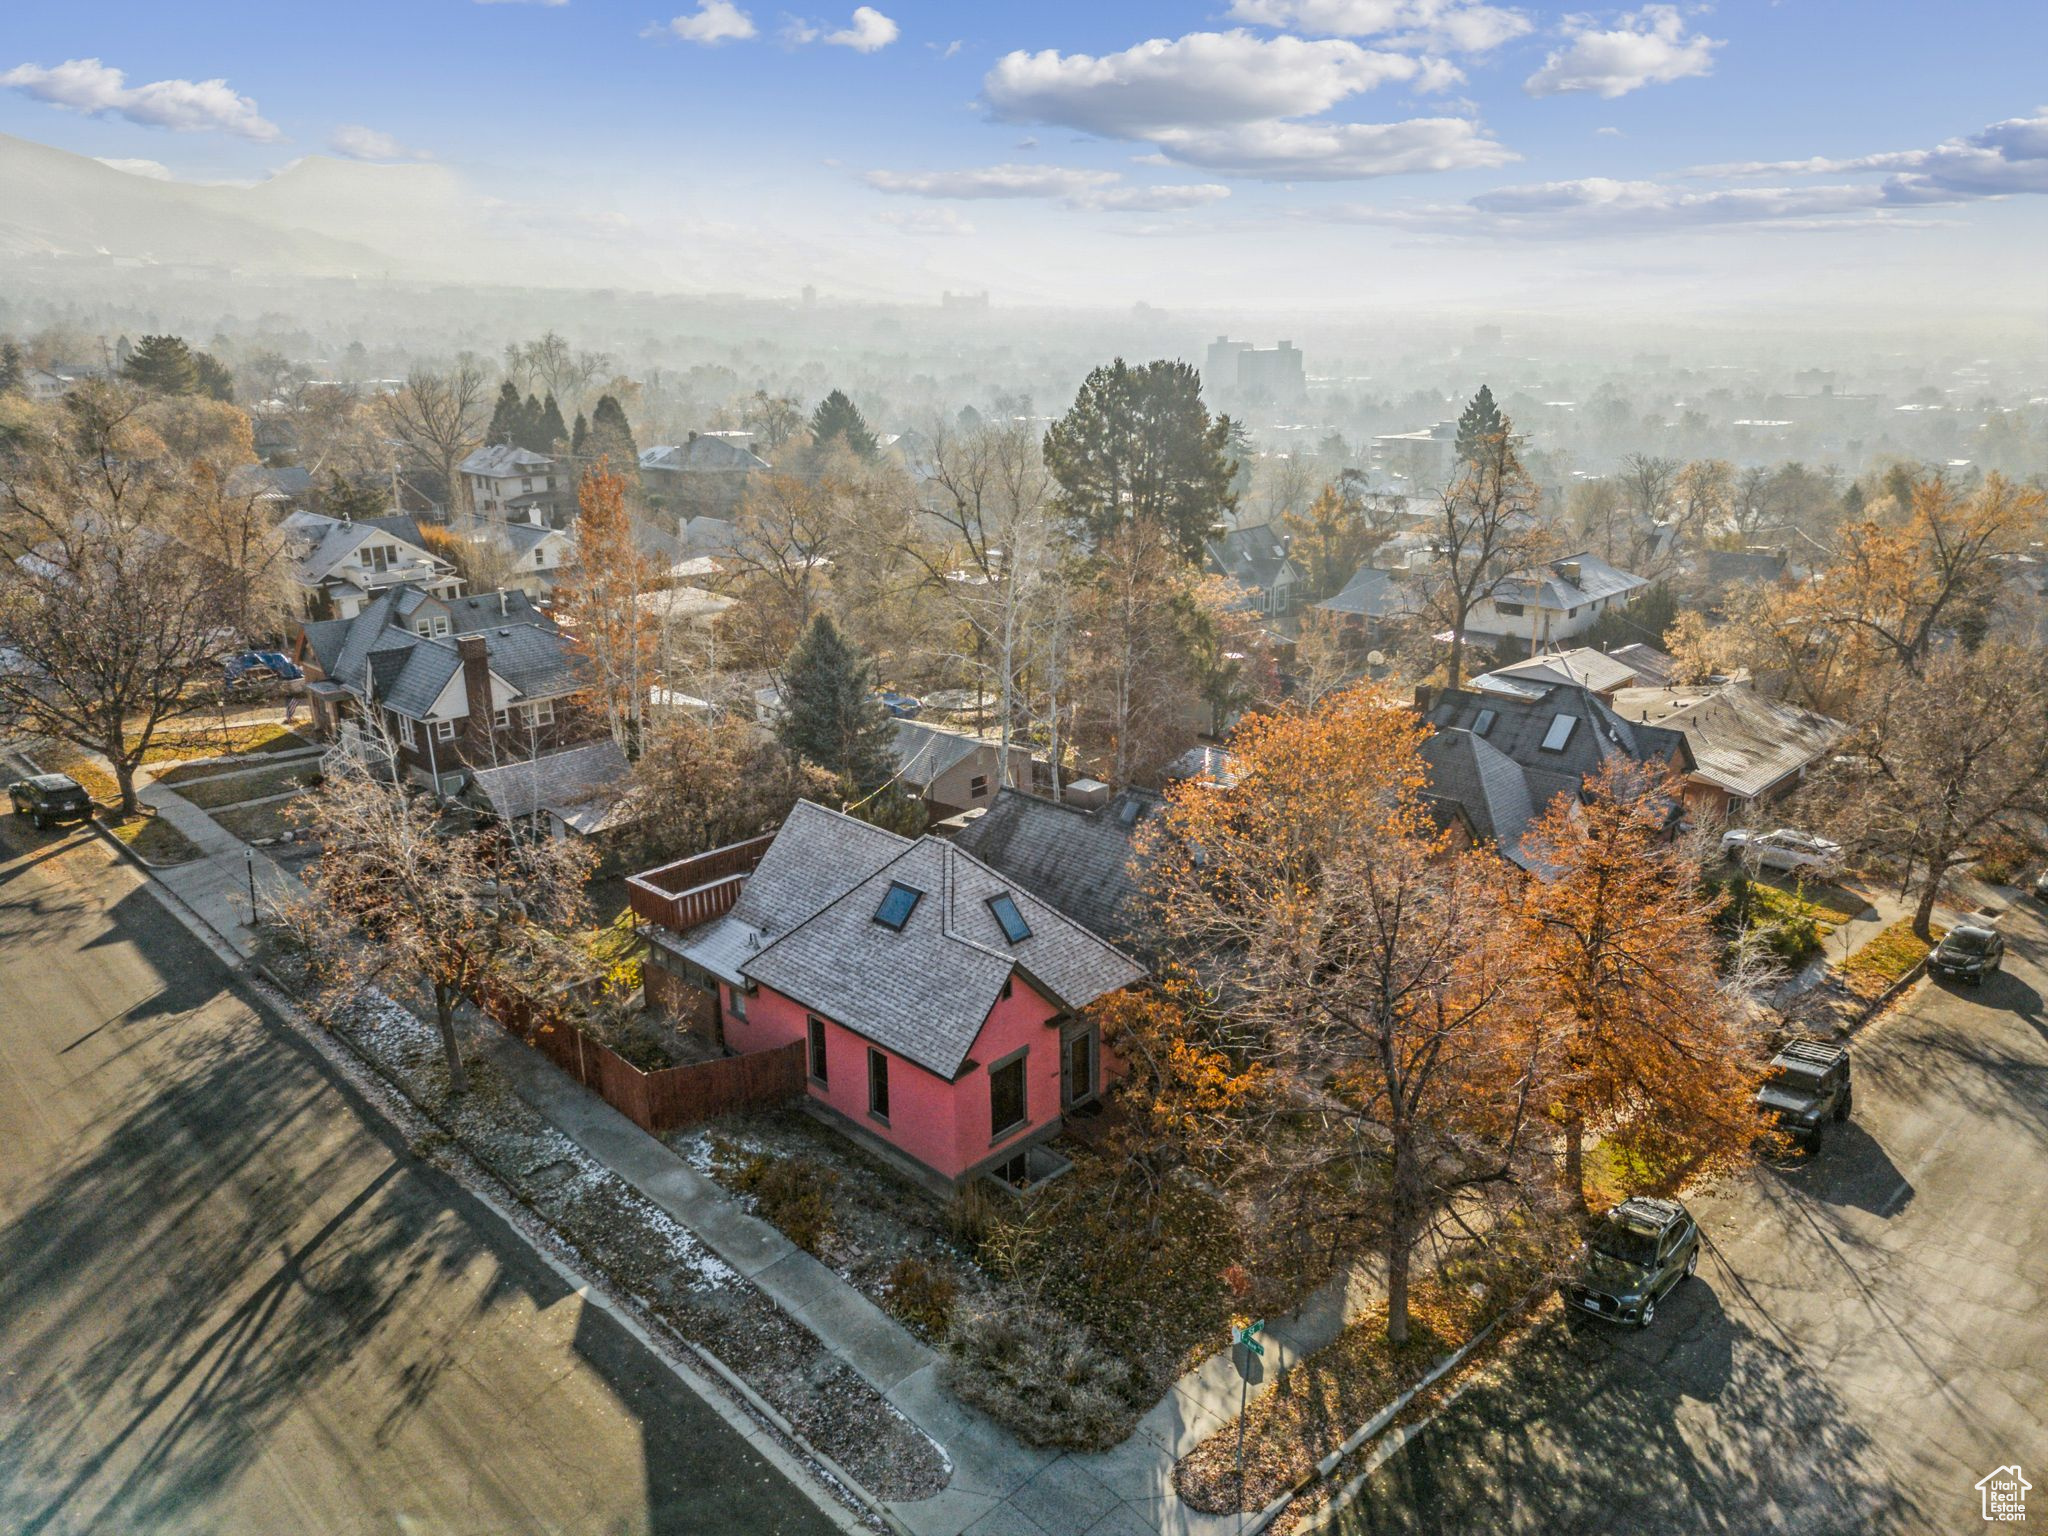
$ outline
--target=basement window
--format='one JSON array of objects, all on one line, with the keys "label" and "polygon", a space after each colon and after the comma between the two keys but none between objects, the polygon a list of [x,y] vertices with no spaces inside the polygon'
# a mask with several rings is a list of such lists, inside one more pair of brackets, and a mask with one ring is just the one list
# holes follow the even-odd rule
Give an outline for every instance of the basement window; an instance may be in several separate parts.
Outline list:
[{"label": "basement window", "polygon": [[902,931],[923,893],[899,882],[892,882],[874,915],[874,921],[896,932]]}]

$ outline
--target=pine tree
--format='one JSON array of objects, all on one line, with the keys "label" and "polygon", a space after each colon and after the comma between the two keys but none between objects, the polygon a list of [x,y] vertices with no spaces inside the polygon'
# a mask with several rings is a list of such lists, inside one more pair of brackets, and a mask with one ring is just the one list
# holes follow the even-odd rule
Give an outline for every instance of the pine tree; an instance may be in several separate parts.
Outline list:
[{"label": "pine tree", "polygon": [[616,473],[637,473],[638,451],[630,425],[621,405],[614,396],[607,394],[600,398],[592,413],[589,425],[590,453],[607,459]]},{"label": "pine tree", "polygon": [[516,445],[520,439],[523,422],[523,405],[516,385],[507,379],[501,386],[485,438],[485,443],[491,446]]},{"label": "pine tree", "polygon": [[195,376],[195,391],[217,401],[232,402],[234,397],[234,384],[232,371],[208,352],[193,353]]},{"label": "pine tree", "polygon": [[20,390],[27,374],[23,353],[18,344],[11,341],[0,342],[0,395]]},{"label": "pine tree", "polygon": [[1456,441],[1456,449],[1460,462],[1475,462],[1486,439],[1497,437],[1506,431],[1506,423],[1494,400],[1488,385],[1482,384],[1459,418]]},{"label": "pine tree", "polygon": [[588,423],[583,413],[579,412],[576,417],[570,439],[572,457],[579,462],[586,460],[590,453],[590,436]]},{"label": "pine tree", "polygon": [[182,338],[172,335],[144,336],[127,363],[124,372],[126,379],[146,389],[163,395],[188,395],[196,392],[199,386],[199,373],[192,351]]},{"label": "pine tree", "polygon": [[839,439],[857,455],[863,458],[871,458],[877,450],[877,440],[857,408],[843,391],[834,388],[821,402],[814,413],[811,423],[811,430],[815,446],[822,449],[835,439]]},{"label": "pine tree", "polygon": [[517,445],[531,452],[545,453],[548,447],[542,439],[544,412],[540,401],[536,395],[529,392],[521,408],[520,415],[520,428]]},{"label": "pine tree", "polygon": [[828,615],[816,616],[786,663],[783,691],[784,716],[778,732],[784,746],[851,783],[862,794],[871,793],[887,782],[894,773],[892,721],[876,692],[874,663],[843,637]]},{"label": "pine tree", "polygon": [[564,420],[554,395],[549,392],[542,405],[538,435],[540,442],[535,451],[553,455],[560,451],[561,446],[569,441],[571,431]]},{"label": "pine tree", "polygon": [[1860,521],[1863,517],[1866,504],[1866,496],[1859,484],[1851,482],[1841,499],[1845,517],[1852,521]]}]

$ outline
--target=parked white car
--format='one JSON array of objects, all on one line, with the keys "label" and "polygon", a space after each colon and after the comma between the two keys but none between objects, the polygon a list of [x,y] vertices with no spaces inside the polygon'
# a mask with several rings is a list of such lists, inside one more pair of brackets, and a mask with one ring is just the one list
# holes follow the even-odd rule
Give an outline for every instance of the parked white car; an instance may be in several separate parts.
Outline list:
[{"label": "parked white car", "polygon": [[1788,828],[1767,832],[1731,828],[1721,839],[1722,852],[1730,856],[1762,867],[1788,871],[1812,870],[1824,874],[1839,873],[1843,862],[1843,849],[1837,842]]}]

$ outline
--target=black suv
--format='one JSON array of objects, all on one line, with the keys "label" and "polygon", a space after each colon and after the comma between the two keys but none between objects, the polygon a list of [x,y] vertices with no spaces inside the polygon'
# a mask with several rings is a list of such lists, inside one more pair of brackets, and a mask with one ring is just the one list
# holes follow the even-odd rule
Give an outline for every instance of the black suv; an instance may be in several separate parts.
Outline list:
[{"label": "black suv", "polygon": [[1564,1288],[1569,1305],[1615,1322],[1648,1328],[1654,1320],[1657,1302],[1696,1270],[1702,1238],[1696,1223],[1682,1204],[1674,1200],[1634,1196],[1611,1209],[1594,1224],[1577,1278]]},{"label": "black suv", "polygon": [[43,774],[16,782],[9,787],[9,794],[14,814],[28,817],[39,831],[53,822],[65,820],[88,820],[94,815],[94,805],[86,790],[75,780],[63,774]]},{"label": "black suv", "polygon": [[1972,924],[1958,925],[1944,937],[1928,958],[1928,970],[1936,976],[1981,985],[1986,975],[2002,968],[2005,949],[2003,937],[1995,929]]},{"label": "black suv", "polygon": [[1827,1123],[1847,1120],[1853,1107],[1850,1059],[1844,1047],[1813,1039],[1797,1039],[1787,1042],[1770,1062],[1766,1079],[1757,1094],[1758,1109],[1779,1132],[1813,1152],[1820,1150]]}]

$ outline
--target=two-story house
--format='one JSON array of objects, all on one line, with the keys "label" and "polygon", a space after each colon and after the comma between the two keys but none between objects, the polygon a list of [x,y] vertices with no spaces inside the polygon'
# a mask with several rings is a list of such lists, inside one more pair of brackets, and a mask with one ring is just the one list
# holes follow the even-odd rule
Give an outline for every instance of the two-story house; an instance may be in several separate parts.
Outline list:
[{"label": "two-story house", "polygon": [[1283,530],[1269,523],[1227,530],[1205,544],[1208,570],[1235,583],[1243,591],[1245,604],[1271,618],[1291,613],[1296,605],[1296,595],[1303,582],[1302,572],[1289,555],[1289,538]]},{"label": "two-story house", "polygon": [[1466,620],[1467,643],[1491,645],[1525,655],[1556,646],[1587,631],[1601,614],[1625,605],[1634,593],[1650,584],[1645,578],[1619,569],[1588,550],[1501,578],[1473,607]]},{"label": "two-story house", "polygon": [[472,511],[478,516],[498,521],[543,526],[561,526],[574,515],[573,480],[565,463],[514,445],[500,444],[477,449],[459,465]]},{"label": "two-story house", "polygon": [[291,575],[309,619],[353,620],[382,592],[400,586],[411,586],[437,598],[459,596],[464,583],[452,566],[425,548],[416,520],[409,513],[354,520],[300,510],[288,514],[279,525],[291,563]]},{"label": "two-story house", "polygon": [[355,619],[304,623],[296,657],[307,672],[315,729],[353,749],[364,747],[365,728],[373,723],[394,745],[401,773],[448,796],[462,791],[472,771],[525,760],[596,739],[603,731],[587,707],[588,669],[582,657],[522,593],[508,591],[442,598],[416,587],[383,592]]}]

